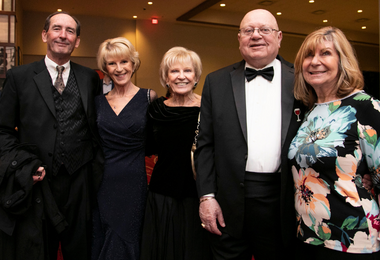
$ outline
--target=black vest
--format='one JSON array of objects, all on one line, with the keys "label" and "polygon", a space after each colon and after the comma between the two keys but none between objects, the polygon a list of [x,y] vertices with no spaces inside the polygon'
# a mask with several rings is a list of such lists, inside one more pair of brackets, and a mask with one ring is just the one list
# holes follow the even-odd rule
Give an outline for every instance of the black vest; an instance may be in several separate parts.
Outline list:
[{"label": "black vest", "polygon": [[56,112],[57,124],[57,131],[54,154],[53,157],[53,175],[56,175],[60,167],[64,166],[70,175],[72,174],[77,170],[92,159],[92,142],[89,128],[84,109],[82,103],[78,87],[72,70],[71,69],[68,81],[62,95],[52,86],[53,95]]}]

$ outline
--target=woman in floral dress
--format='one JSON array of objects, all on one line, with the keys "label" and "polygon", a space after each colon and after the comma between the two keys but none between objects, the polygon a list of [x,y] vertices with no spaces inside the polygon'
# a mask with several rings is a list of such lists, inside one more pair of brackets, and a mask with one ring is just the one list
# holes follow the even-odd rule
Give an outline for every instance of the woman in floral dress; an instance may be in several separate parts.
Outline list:
[{"label": "woman in floral dress", "polygon": [[[379,208],[375,198],[380,190],[380,128],[380,102],[362,91],[364,83],[353,49],[341,30],[331,27],[325,27],[310,34],[303,43],[297,55],[295,63],[295,96],[310,108],[289,149],[288,157],[291,162],[295,188],[295,206],[297,214],[297,236],[301,242],[298,248],[297,259],[356,259],[380,259],[379,228]],[[363,186],[363,176],[370,173],[374,187],[374,193]]]}]

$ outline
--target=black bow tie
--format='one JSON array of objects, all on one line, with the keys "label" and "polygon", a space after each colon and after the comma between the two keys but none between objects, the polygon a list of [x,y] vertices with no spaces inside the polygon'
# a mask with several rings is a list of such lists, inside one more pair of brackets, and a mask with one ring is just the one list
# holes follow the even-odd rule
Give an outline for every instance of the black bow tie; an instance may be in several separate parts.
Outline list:
[{"label": "black bow tie", "polygon": [[274,72],[273,67],[269,67],[262,70],[257,70],[249,68],[246,68],[245,72],[245,76],[246,76],[248,82],[255,78],[257,76],[261,76],[268,80],[268,81],[272,81],[274,74]]}]

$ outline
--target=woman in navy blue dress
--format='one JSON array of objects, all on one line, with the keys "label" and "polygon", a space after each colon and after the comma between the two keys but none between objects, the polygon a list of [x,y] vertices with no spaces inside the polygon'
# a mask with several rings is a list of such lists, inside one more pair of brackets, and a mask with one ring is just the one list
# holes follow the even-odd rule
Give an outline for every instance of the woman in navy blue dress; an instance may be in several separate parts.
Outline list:
[{"label": "woman in navy blue dress", "polygon": [[92,259],[133,260],[139,259],[140,249],[141,230],[145,206],[147,187],[147,181],[145,167],[145,150],[147,111],[149,104],[157,96],[154,91],[137,87],[132,83],[131,78],[139,67],[140,61],[134,47],[127,39],[121,37],[107,40],[100,45],[98,55],[98,67],[111,78],[115,86],[109,93],[96,97],[97,123],[105,157],[105,168],[102,183],[98,195],[98,209],[94,215],[94,225]]}]

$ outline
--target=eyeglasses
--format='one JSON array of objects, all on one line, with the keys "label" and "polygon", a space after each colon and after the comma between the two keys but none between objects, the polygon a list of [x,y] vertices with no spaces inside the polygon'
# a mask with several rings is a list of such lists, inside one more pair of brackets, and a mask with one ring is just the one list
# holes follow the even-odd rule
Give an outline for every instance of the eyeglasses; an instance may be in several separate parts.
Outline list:
[{"label": "eyeglasses", "polygon": [[268,35],[272,33],[274,31],[278,32],[279,30],[274,29],[267,27],[255,28],[251,28],[247,27],[249,28],[243,28],[239,29],[239,33],[240,33],[245,36],[252,36],[252,34],[256,31],[254,30],[258,30],[258,33],[261,35]]}]

